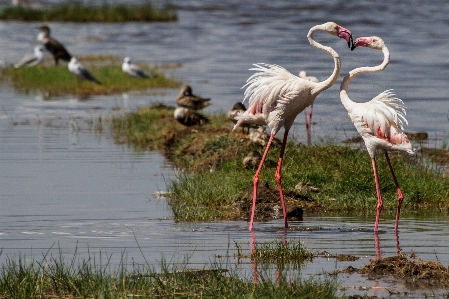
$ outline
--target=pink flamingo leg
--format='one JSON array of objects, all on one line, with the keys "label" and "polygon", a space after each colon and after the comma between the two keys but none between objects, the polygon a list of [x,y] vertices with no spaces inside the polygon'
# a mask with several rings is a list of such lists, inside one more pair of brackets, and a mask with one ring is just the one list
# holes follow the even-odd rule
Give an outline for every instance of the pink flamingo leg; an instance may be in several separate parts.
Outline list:
[{"label": "pink flamingo leg", "polygon": [[375,182],[376,188],[377,197],[378,201],[376,214],[376,218],[375,222],[374,231],[377,232],[378,230],[379,218],[380,220],[380,215],[383,205],[380,188],[379,183],[377,170],[375,158],[373,158],[375,157],[371,158],[374,175]]},{"label": "pink flamingo leg", "polygon": [[399,235],[398,231],[395,231],[396,246],[397,250],[397,254],[398,256],[401,255],[402,248],[401,250],[399,240]]},{"label": "pink flamingo leg", "polygon": [[311,144],[311,136],[312,120],[312,116],[313,104],[312,106],[311,104],[309,113],[306,112],[306,110],[304,110],[305,121],[307,136],[308,145],[310,146]]},{"label": "pink flamingo leg", "polygon": [[256,200],[257,196],[257,190],[259,181],[259,177],[265,160],[268,153],[268,151],[274,138],[274,134],[271,134],[266,147],[265,151],[263,155],[260,163],[254,177],[253,182],[254,183],[253,196],[252,209],[250,221],[249,230],[251,231],[253,226],[253,222],[255,213]]},{"label": "pink flamingo leg", "polygon": [[398,224],[400,215],[401,205],[403,200],[403,196],[402,192],[400,188],[396,177],[392,166],[387,152],[385,152],[385,156],[394,182],[397,190],[398,196],[398,203],[396,217],[395,226],[394,231],[397,232],[398,230]]},{"label": "pink flamingo leg", "polygon": [[288,228],[287,216],[286,211],[283,192],[282,188],[281,177],[281,173],[283,158],[289,130],[285,130],[284,135],[283,141],[278,162],[276,171],[275,176],[277,183],[279,191],[283,214],[285,226],[285,228]]},{"label": "pink flamingo leg", "polygon": [[381,259],[381,254],[380,243],[378,233],[377,231],[374,232],[375,242],[375,247],[376,255],[376,259],[379,260]]}]

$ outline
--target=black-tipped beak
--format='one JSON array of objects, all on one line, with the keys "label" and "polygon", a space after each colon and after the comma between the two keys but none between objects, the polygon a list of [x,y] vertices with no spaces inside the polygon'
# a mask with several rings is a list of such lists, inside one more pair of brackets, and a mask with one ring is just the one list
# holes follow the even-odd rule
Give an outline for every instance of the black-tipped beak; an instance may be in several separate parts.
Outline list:
[{"label": "black-tipped beak", "polygon": [[353,38],[351,34],[349,37],[348,46],[351,50],[352,51],[353,51],[355,47],[354,46]]}]

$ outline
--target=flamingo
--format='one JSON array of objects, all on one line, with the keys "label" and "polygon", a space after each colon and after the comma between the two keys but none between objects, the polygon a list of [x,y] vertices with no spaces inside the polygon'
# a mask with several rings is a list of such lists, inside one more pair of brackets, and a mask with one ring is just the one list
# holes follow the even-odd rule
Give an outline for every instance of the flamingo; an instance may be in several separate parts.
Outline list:
[{"label": "flamingo", "polygon": [[255,68],[249,69],[257,72],[247,80],[244,101],[249,97],[249,107],[245,112],[240,114],[233,130],[245,123],[261,125],[268,125],[270,129],[270,136],[260,163],[253,180],[254,189],[253,194],[252,209],[249,227],[250,232],[252,230],[257,196],[257,188],[262,167],[273,139],[280,129],[284,126],[284,136],[275,176],[279,191],[285,225],[288,229],[287,218],[281,182],[281,169],[288,133],[297,115],[312,104],[318,94],[332,86],[338,79],[341,68],[340,57],[331,47],[323,46],[314,40],[313,36],[316,31],[323,31],[335,36],[345,39],[350,47],[352,43],[352,35],[349,30],[333,22],[329,22],[312,27],[309,31],[307,36],[311,46],[330,54],[334,60],[334,69],[331,75],[324,81],[317,83],[300,78],[292,74],[281,66],[265,64],[254,64]]},{"label": "flamingo", "polygon": [[360,37],[356,40],[352,49],[361,46],[383,51],[384,59],[380,65],[372,67],[359,67],[349,72],[344,78],[341,84],[340,91],[340,98],[344,106],[348,112],[349,117],[364,141],[372,163],[378,203],[377,206],[374,230],[377,233],[380,214],[383,206],[376,165],[375,155],[378,150],[384,152],[398,195],[398,203],[396,215],[395,230],[397,233],[400,212],[403,196],[388,155],[388,151],[401,151],[413,155],[414,151],[410,142],[403,130],[403,123],[407,124],[405,107],[403,101],[395,97],[395,95],[392,90],[386,90],[378,95],[370,101],[365,103],[358,103],[354,102],[349,98],[347,90],[352,79],[361,74],[379,72],[385,69],[389,62],[390,57],[388,49],[382,39],[376,36],[369,37]]},{"label": "flamingo", "polygon": [[47,25],[44,25],[38,28],[40,31],[37,38],[53,56],[55,61],[55,65],[58,65],[59,58],[65,61],[69,61],[72,57],[71,55],[60,42],[50,36],[50,29]]},{"label": "flamingo", "polygon": [[[312,118],[313,102],[311,106],[308,114],[305,108],[304,110],[305,122],[307,135],[308,145],[311,145],[311,136],[312,122]],[[298,77],[302,78],[309,81],[317,83],[319,82],[318,78],[317,78],[313,76],[307,76],[307,75],[306,71],[302,70],[301,72],[300,70]]]}]

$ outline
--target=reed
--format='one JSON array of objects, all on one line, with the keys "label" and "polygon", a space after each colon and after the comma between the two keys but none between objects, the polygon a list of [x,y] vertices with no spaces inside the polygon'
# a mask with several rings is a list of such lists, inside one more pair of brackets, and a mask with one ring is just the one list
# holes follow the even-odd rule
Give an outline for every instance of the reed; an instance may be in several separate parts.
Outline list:
[{"label": "reed", "polygon": [[94,57],[88,56],[79,58],[80,62],[103,84],[99,85],[86,81],[79,81],[73,74],[68,71],[67,65],[61,65],[55,66],[50,63],[46,63],[32,67],[26,67],[17,69],[9,67],[1,69],[1,81],[5,84],[10,84],[18,91],[24,93],[34,93],[38,92],[49,97],[67,94],[72,94],[85,96],[98,95],[108,95],[131,91],[143,91],[155,88],[172,88],[180,86],[180,82],[168,77],[163,73],[164,67],[153,67],[141,65],[154,77],[149,79],[137,78],[132,77],[124,73],[121,69],[122,58],[113,56],[106,56]]},{"label": "reed", "polygon": [[[242,158],[250,151],[255,150],[263,154],[264,147],[253,145],[244,134],[231,131],[232,126],[222,114],[209,116],[212,124],[200,127],[186,128],[173,121],[172,110],[167,110],[159,120],[156,114],[150,114],[151,108],[140,111],[119,117],[121,125],[111,127],[115,139],[120,143],[138,144],[140,148],[150,148],[162,150],[175,165],[185,170],[179,174],[176,180],[168,182],[167,187],[172,194],[169,203],[177,220],[186,221],[225,219],[235,219],[234,206],[245,189],[251,186],[255,170],[243,168]],[[290,191],[300,195],[314,207],[325,207],[326,211],[357,211],[373,214],[377,201],[370,159],[364,148],[364,144],[354,145],[326,143],[309,146],[299,146],[289,141],[286,150],[283,167],[283,183],[284,191]],[[434,166],[427,164],[419,158],[411,160],[406,156],[393,153],[390,157],[404,195],[403,210],[413,211],[422,210],[446,210],[449,205],[449,188],[444,173]],[[397,204],[397,193],[384,157],[380,154],[377,160],[385,211],[395,211]],[[260,178],[276,189],[275,176],[276,162],[279,156],[280,146],[272,146]],[[319,191],[298,190],[294,188],[299,182],[317,187]],[[137,126],[129,125],[130,120],[142,122]],[[118,120],[114,118],[115,125]]]},{"label": "reed", "polygon": [[7,7],[0,10],[0,20],[10,20],[32,22],[106,22],[110,23],[115,22],[160,22],[177,21],[177,16],[174,10],[169,8],[165,9],[161,9],[154,5],[149,1],[139,5],[121,4],[110,4],[106,2],[101,5],[96,6],[92,5],[86,5],[81,1],[69,1],[40,9],[25,7]]}]

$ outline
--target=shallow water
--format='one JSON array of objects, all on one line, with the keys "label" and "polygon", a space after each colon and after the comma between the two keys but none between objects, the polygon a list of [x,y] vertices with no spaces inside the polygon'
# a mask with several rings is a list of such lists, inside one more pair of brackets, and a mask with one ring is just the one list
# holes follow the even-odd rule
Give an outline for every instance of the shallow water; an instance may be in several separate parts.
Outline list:
[{"label": "shallow water", "polygon": [[[111,255],[112,265],[118,265],[123,252],[127,255],[129,265],[145,263],[142,253],[149,262],[156,265],[162,256],[181,260],[187,254],[192,267],[200,267],[228,254],[234,264],[235,242],[249,251],[251,238],[246,222],[175,223],[165,200],[151,197],[154,192],[165,189],[166,181],[175,178],[175,170],[160,154],[152,152],[137,152],[131,148],[115,145],[108,134],[98,134],[92,126],[100,116],[106,117],[118,108],[125,112],[157,102],[174,105],[178,90],[160,90],[149,95],[133,93],[113,96],[80,99],[70,96],[47,99],[41,94],[17,94],[11,87],[3,86],[0,93],[0,247],[3,251],[0,260],[12,255],[24,254],[38,259],[50,249],[50,253],[72,256],[76,250],[81,255],[105,253]],[[440,146],[447,136],[448,118],[447,90],[449,54],[447,42],[449,3],[438,1],[419,6],[417,1],[399,1],[392,5],[366,1],[328,1],[324,2],[306,1],[245,2],[228,0],[218,4],[214,1],[172,1],[179,10],[177,23],[139,24],[50,24],[54,35],[62,41],[74,55],[107,54],[130,56],[137,62],[182,64],[172,75],[191,85],[195,93],[212,98],[213,104],[205,110],[210,112],[225,111],[243,96],[242,86],[251,74],[248,70],[252,63],[263,62],[281,64],[294,73],[302,69],[322,80],[330,75],[333,64],[329,56],[310,47],[306,38],[308,28],[331,19],[350,29],[355,36],[379,35],[386,41],[391,53],[391,64],[380,74],[360,76],[350,85],[350,95],[354,100],[366,101],[386,89],[392,88],[407,105],[408,131],[427,131],[432,138],[429,144]],[[271,240],[284,236],[289,240],[298,240],[315,252],[344,253],[362,257],[357,262],[337,262],[333,259],[317,258],[302,269],[303,274],[315,275],[352,265],[360,268],[376,255],[373,231],[374,208],[373,213],[363,218],[354,215],[340,216],[305,217],[303,222],[292,223],[293,229],[283,233],[281,220],[255,224],[256,241]],[[399,241],[403,253],[416,252],[419,258],[438,261],[449,266],[448,217],[441,214],[408,214],[401,219]],[[340,140],[356,135],[338,98],[338,89],[342,76],[335,85],[317,98],[314,108],[314,142],[331,137]],[[13,63],[36,45],[37,23],[0,22],[0,58],[7,64]],[[367,49],[357,49],[352,53],[341,40],[317,33],[317,39],[340,53],[343,66],[342,75],[357,66],[379,64],[382,58],[381,54]],[[381,220],[380,247],[383,257],[397,254],[396,241],[393,231],[393,215],[383,215]],[[354,275],[347,277],[341,275],[338,281],[345,286],[373,286],[373,282]],[[305,142],[303,118],[298,116],[292,135],[298,142]],[[388,296],[387,291],[368,289],[368,295]],[[251,274],[252,266],[247,262],[238,267]],[[388,282],[379,281],[379,286],[390,286]],[[346,294],[365,291],[349,289]]]}]

